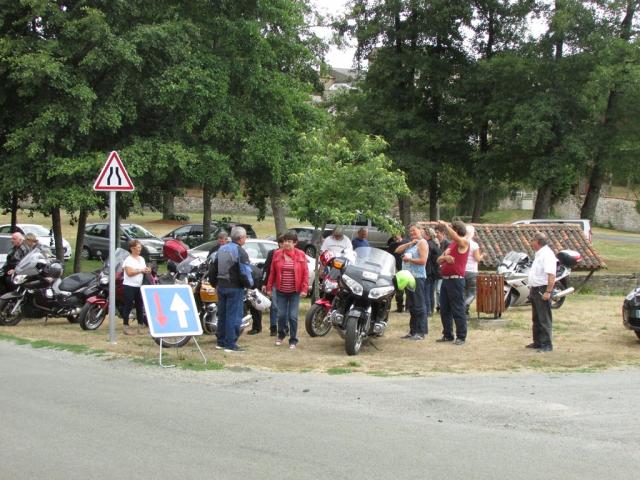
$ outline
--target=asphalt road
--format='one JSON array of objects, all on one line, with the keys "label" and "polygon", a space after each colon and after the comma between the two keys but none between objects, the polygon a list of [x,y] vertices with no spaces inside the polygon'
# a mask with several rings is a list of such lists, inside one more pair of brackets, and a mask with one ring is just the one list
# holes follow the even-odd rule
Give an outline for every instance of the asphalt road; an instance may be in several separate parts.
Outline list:
[{"label": "asphalt road", "polygon": [[566,374],[520,373],[384,378],[361,375],[292,374],[249,371],[195,372],[136,365],[124,360],[110,360],[36,349],[0,341],[0,376],[3,405],[0,414],[0,479],[204,478],[215,479],[554,479],[638,478],[640,370]]}]

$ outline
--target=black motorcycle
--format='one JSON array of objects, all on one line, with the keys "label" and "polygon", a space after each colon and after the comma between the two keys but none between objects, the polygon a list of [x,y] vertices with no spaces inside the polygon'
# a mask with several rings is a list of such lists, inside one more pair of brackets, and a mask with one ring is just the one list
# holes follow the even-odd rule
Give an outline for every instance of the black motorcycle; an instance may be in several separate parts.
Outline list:
[{"label": "black motorcycle", "polygon": [[12,277],[12,282],[15,288],[0,297],[0,325],[11,326],[16,325],[24,318],[48,318],[49,316],[66,317],[69,322],[76,323],[82,307],[87,299],[98,291],[98,273],[76,273],[61,279],[63,268],[59,261],[43,246],[26,255],[18,264]]},{"label": "black motorcycle", "polygon": [[386,330],[391,303],[395,291],[393,280],[395,273],[395,258],[387,252],[376,248],[362,247],[355,250],[356,259],[341,266],[342,273],[339,277],[339,292],[333,303],[334,309],[330,314],[331,322],[338,332],[345,340],[345,350],[348,355],[357,355],[363,343],[371,337],[378,337],[383,335]]}]

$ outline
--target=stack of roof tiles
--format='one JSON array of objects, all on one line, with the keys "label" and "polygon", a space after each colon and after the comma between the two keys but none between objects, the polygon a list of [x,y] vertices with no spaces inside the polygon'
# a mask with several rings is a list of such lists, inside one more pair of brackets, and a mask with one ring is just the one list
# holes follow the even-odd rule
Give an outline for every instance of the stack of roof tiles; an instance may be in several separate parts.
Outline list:
[{"label": "stack of roof tiles", "polygon": [[[506,254],[511,251],[525,252],[532,258],[534,254],[531,242],[536,232],[546,233],[551,248],[556,254],[561,250],[575,250],[581,254],[582,260],[573,270],[595,270],[606,268],[606,263],[586,238],[580,226],[572,224],[543,224],[527,225],[495,224],[473,224],[476,231],[475,239],[479,244],[485,257],[479,268],[490,269],[495,269]],[[435,222],[419,222],[423,225],[435,226]]]}]

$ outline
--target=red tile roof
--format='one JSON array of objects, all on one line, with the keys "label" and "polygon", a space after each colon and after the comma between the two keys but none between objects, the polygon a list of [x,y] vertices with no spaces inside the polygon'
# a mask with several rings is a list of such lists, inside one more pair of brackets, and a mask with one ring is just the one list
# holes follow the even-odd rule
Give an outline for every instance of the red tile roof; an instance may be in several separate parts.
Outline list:
[{"label": "red tile roof", "polygon": [[[582,256],[582,260],[573,270],[595,270],[606,268],[606,263],[586,238],[580,226],[572,224],[543,224],[527,225],[497,224],[472,224],[476,231],[475,239],[479,244],[485,256],[479,268],[496,269],[502,258],[510,251],[517,251],[524,252],[533,257],[534,251],[530,244],[536,232],[544,232],[549,240],[549,245],[556,254],[561,250],[568,249],[578,251]],[[418,222],[422,225],[435,226],[435,222]]]}]

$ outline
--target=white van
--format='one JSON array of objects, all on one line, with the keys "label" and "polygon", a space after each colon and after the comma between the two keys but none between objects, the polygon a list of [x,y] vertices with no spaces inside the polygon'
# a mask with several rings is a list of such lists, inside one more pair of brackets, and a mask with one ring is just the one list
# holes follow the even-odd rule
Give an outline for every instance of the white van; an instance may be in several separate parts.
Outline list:
[{"label": "white van", "polygon": [[529,219],[527,220],[521,220],[511,223],[514,224],[574,224],[579,225],[582,229],[585,236],[590,243],[592,241],[592,237],[591,224],[589,219]]}]

